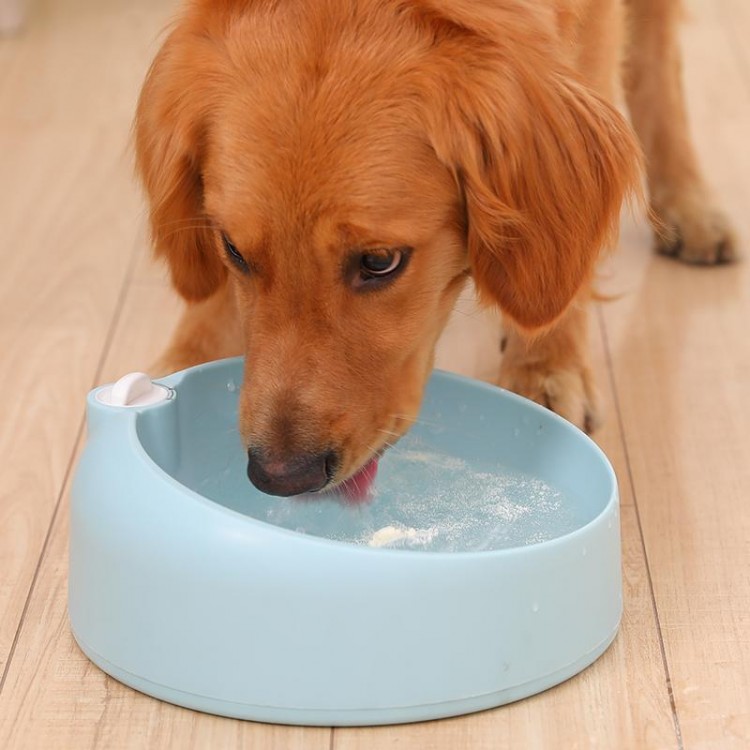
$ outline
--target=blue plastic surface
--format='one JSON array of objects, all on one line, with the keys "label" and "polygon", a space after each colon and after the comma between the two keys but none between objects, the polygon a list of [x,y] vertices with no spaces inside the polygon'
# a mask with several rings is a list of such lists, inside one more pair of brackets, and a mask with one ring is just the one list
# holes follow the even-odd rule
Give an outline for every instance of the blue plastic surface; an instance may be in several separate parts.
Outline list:
[{"label": "blue plastic surface", "polygon": [[[615,638],[622,610],[618,500],[615,476],[607,459],[588,437],[549,411],[498,388],[439,372],[431,377],[418,424],[381,463],[374,499],[366,505],[348,505],[342,501],[269,498],[253,488],[244,475],[244,456],[236,429],[237,396],[242,374],[242,360],[226,360],[190,369],[159,381],[174,389],[173,398],[158,405],[130,409],[99,404],[94,390],[88,400],[89,437],[74,481],[71,517],[69,611],[74,636],[87,656],[111,676],[152,696],[194,709],[252,720],[309,725],[364,725],[418,721],[476,711],[523,698],[565,680],[592,663]],[[429,529],[431,533],[384,548],[371,547],[374,532],[385,526]]]}]

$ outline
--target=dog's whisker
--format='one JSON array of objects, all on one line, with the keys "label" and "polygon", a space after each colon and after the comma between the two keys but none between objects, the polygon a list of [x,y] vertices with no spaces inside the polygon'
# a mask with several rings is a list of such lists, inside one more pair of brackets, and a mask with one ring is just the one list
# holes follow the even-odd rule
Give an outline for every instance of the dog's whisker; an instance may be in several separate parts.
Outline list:
[{"label": "dog's whisker", "polygon": [[393,442],[389,441],[386,441],[382,444],[381,449],[386,448],[390,451],[400,455],[408,452],[404,447]]},{"label": "dog's whisker", "polygon": [[401,421],[406,421],[410,422],[414,421],[415,417],[414,415],[403,414],[397,413],[391,413],[388,417]]},{"label": "dog's whisker", "polygon": [[[472,429],[470,425],[466,427],[461,427],[453,425],[450,429],[451,433],[458,437],[475,438],[476,436],[476,431]],[[445,423],[432,422],[427,420],[413,419],[410,428],[418,425],[430,428],[434,428],[442,432],[446,427]]]},{"label": "dog's whisker", "polygon": [[402,436],[402,434],[392,430],[387,430],[382,428],[378,428],[378,432],[380,432],[387,435],[391,435],[398,438]]},{"label": "dog's whisker", "polygon": [[396,439],[395,440],[394,444],[400,440],[403,436],[403,432],[398,432],[381,428],[379,428],[378,431],[384,435],[389,436]]},{"label": "dog's whisker", "polygon": [[158,229],[173,228],[174,230],[200,228],[203,229],[213,229],[213,224],[202,222],[198,220],[194,220],[191,222],[175,222],[157,227],[155,228]]},{"label": "dog's whisker", "polygon": [[[387,440],[368,446],[368,453],[372,455],[380,453],[385,448],[399,452],[403,449],[394,442]],[[388,435],[392,435],[396,437],[400,437],[400,435],[380,429],[378,431]]]},{"label": "dog's whisker", "polygon": [[212,229],[211,225],[190,225],[188,226],[179,227],[167,233],[162,236],[162,240],[166,239],[180,232],[196,230],[197,229]]},{"label": "dog's whisker", "polygon": [[466,318],[476,319],[484,315],[484,310],[479,309],[472,311],[468,311],[462,310],[458,308],[454,308],[451,314],[457,314],[462,316]]},{"label": "dog's whisker", "polygon": [[213,226],[212,222],[204,216],[193,216],[189,217],[184,217],[159,223],[155,228],[160,229],[178,224],[195,223],[203,223],[209,226]]},{"label": "dog's whisker", "polygon": [[419,425],[431,427],[441,427],[445,426],[439,423],[417,418],[411,415],[391,414],[390,416],[401,421],[405,421],[409,422],[410,426]]}]

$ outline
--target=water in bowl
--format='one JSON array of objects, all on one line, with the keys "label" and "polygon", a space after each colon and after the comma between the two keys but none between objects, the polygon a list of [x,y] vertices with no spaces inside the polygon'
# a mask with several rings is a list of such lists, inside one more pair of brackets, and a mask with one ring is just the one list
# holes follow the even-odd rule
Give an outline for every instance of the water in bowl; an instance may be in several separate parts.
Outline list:
[{"label": "water in bowl", "polygon": [[368,502],[354,503],[335,494],[285,498],[270,497],[255,490],[246,479],[244,455],[238,453],[223,470],[201,479],[199,491],[207,497],[244,514],[289,530],[358,545],[430,552],[447,552],[492,550],[534,544],[567,534],[586,523],[580,507],[568,494],[538,478],[495,463],[482,465],[446,453],[425,444],[416,437],[408,435],[381,459],[378,475]]}]

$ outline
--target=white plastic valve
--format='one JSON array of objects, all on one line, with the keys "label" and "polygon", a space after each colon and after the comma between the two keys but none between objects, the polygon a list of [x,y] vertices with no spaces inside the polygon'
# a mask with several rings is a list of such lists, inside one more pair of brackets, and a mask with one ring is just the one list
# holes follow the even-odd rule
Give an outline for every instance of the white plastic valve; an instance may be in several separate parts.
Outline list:
[{"label": "white plastic valve", "polygon": [[134,372],[121,377],[117,382],[101,389],[97,394],[97,400],[101,403],[112,406],[125,407],[138,407],[154,405],[170,398],[172,392],[168,388],[152,381],[146,373]]}]

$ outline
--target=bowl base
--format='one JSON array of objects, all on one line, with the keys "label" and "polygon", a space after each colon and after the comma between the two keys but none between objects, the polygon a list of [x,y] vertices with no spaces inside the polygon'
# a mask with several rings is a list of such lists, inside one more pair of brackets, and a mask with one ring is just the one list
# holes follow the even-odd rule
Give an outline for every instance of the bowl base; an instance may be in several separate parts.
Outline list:
[{"label": "bowl base", "polygon": [[427,705],[396,706],[366,709],[294,708],[246,704],[182,691],[146,679],[121,668],[105,659],[87,646],[73,631],[74,638],[85,655],[97,666],[114,679],[144,694],[181,707],[230,718],[266,723],[300,726],[370,726],[412,723],[458,716],[498,707],[540,693],[573,677],[595,662],[613,642],[619,629],[619,626],[595,648],[565,667],[527,682],[490,693]]}]

